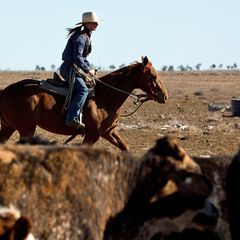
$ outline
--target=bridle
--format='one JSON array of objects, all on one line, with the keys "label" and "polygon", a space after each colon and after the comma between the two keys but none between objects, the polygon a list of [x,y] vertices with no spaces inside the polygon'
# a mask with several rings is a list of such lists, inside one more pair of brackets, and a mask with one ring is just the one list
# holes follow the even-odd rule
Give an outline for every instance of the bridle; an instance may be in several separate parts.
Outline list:
[{"label": "bridle", "polygon": [[116,91],[123,93],[127,95],[133,99],[135,100],[133,102],[136,106],[136,108],[131,112],[127,114],[121,115],[119,116],[122,117],[126,117],[131,115],[135,113],[142,105],[146,100],[147,94],[137,94],[128,92],[118,88],[114,87],[111,85],[104,82],[97,78],[94,78],[94,80],[99,82],[104,85],[115,90]]}]

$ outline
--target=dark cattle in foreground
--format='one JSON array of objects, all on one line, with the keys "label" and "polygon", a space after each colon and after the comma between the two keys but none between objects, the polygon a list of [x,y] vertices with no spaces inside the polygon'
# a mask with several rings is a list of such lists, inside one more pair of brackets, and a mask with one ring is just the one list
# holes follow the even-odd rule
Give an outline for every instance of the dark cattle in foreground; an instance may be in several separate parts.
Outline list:
[{"label": "dark cattle in foreground", "polygon": [[240,151],[233,159],[231,163],[228,168],[227,174],[226,185],[226,192],[227,204],[229,223],[230,231],[232,238],[232,240],[239,240],[240,238],[240,186]]},{"label": "dark cattle in foreground", "polygon": [[197,230],[197,228],[192,228],[190,229],[186,229],[180,233],[173,233],[168,236],[164,238],[162,236],[158,235],[154,236],[151,240],[221,240],[218,235],[218,234],[212,231],[206,230],[207,231]]},{"label": "dark cattle in foreground", "polygon": [[[150,150],[146,157],[148,160],[148,154],[159,154],[163,165],[157,170],[157,174],[163,169],[161,176],[167,180],[167,184],[161,186],[159,192],[155,189],[156,195],[149,196],[145,203],[139,204],[139,199],[142,197],[137,195],[130,196],[125,208],[115,217],[109,222],[105,232],[105,239],[115,239],[122,240],[126,239],[145,240],[178,240],[182,239],[207,240],[220,240],[219,235],[210,229],[216,227],[218,216],[218,210],[208,199],[212,191],[212,185],[207,178],[200,173],[199,166],[194,163],[195,167],[191,166],[193,160],[187,155],[183,148],[173,140],[164,142],[167,139],[162,139],[157,142],[157,148]],[[168,167],[170,161],[174,166]],[[188,168],[188,164],[192,167]],[[139,182],[139,187],[142,185]]]},{"label": "dark cattle in foreground", "polygon": [[163,197],[156,202],[151,204],[143,209],[138,209],[127,213],[121,212],[119,216],[115,219],[115,226],[110,226],[107,230],[112,230],[112,234],[104,239],[116,239],[121,240],[126,239],[145,240],[143,239],[158,240],[178,240],[182,239],[187,240],[187,239],[202,240],[220,240],[219,235],[212,230],[216,225],[218,217],[218,211],[211,202],[206,201],[204,208],[200,199],[198,199],[199,195],[192,196],[187,196],[188,193],[183,194],[178,192],[167,197]]},{"label": "dark cattle in foreground", "polygon": [[[193,223],[200,211],[209,203],[207,200],[211,194],[212,186],[209,180],[202,174],[199,165],[195,163],[175,140],[167,137],[158,140],[155,146],[151,149],[140,159],[133,156],[129,153],[112,153],[108,151],[85,146],[62,146],[58,145],[40,146],[28,146],[24,145],[4,146],[0,147],[0,198],[4,204],[12,203],[24,210],[33,221],[33,234],[40,239],[86,239],[90,240],[115,239],[136,239],[153,240],[160,236],[167,237],[174,233],[183,231]],[[213,209],[211,202],[207,211],[202,213],[207,214],[210,225],[214,226],[217,218],[216,212],[208,209]]]}]

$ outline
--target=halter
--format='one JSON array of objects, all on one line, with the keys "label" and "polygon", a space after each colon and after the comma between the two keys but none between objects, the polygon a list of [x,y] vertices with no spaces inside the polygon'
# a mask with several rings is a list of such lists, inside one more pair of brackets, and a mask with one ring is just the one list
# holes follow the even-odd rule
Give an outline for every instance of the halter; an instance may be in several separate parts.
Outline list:
[{"label": "halter", "polygon": [[[144,67],[142,76],[141,77],[140,81],[141,83],[144,76],[144,73],[148,72],[151,68],[152,67],[152,63],[150,61],[146,66],[142,66]],[[150,87],[151,95],[154,95],[154,90],[153,92],[151,88]],[[147,82],[148,86],[150,86],[150,83]],[[146,94],[146,96],[149,96],[149,94]],[[149,97],[148,99],[150,99]]]}]

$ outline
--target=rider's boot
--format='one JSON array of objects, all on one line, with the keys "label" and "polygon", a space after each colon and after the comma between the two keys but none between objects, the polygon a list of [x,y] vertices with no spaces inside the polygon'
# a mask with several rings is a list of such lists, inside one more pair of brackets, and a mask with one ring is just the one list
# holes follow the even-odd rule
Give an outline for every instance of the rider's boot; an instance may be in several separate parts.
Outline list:
[{"label": "rider's boot", "polygon": [[80,113],[79,118],[74,117],[72,121],[65,121],[65,123],[68,127],[69,126],[76,128],[76,129],[85,128],[85,125],[82,121],[82,113]]}]

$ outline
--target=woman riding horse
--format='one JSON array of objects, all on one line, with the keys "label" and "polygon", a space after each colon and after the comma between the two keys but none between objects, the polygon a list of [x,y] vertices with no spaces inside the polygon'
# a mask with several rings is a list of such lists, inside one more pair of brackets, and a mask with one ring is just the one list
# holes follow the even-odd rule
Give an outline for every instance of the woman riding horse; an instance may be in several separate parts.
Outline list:
[{"label": "woman riding horse", "polygon": [[121,108],[126,100],[131,94],[134,89],[140,89],[145,92],[145,100],[153,100],[159,103],[164,103],[168,100],[168,95],[159,75],[147,57],[143,57],[141,62],[135,63],[112,72],[101,77],[95,87],[95,97],[88,100],[83,109],[83,119],[85,126],[84,132],[80,129],[76,129],[65,124],[66,113],[62,113],[62,108],[64,104],[64,97],[58,94],[39,89],[40,81],[31,79],[26,79],[10,85],[0,92],[0,115],[1,119],[0,142],[5,143],[17,129],[21,138],[29,137],[34,135],[37,126],[54,133],[68,135],[75,135],[80,134],[84,135],[83,143],[93,145],[101,136],[105,139],[122,150],[128,150],[128,146],[120,136],[117,130],[117,126],[119,121]]},{"label": "woman riding horse", "polygon": [[95,13],[93,12],[85,12],[82,16],[82,22],[78,23],[76,27],[68,29],[69,33],[68,32],[69,39],[62,55],[62,60],[64,61],[60,67],[60,72],[64,79],[68,81],[74,81],[74,95],[71,101],[65,121],[66,125],[75,127],[76,128],[84,128],[85,126],[82,120],[82,110],[87,98],[89,91],[83,78],[77,74],[73,68],[73,64],[77,67],[81,69],[86,73],[92,76],[95,76],[95,70],[91,66],[87,59],[86,59],[91,51],[91,44],[90,40],[92,31],[95,31],[98,25],[99,21]]}]

